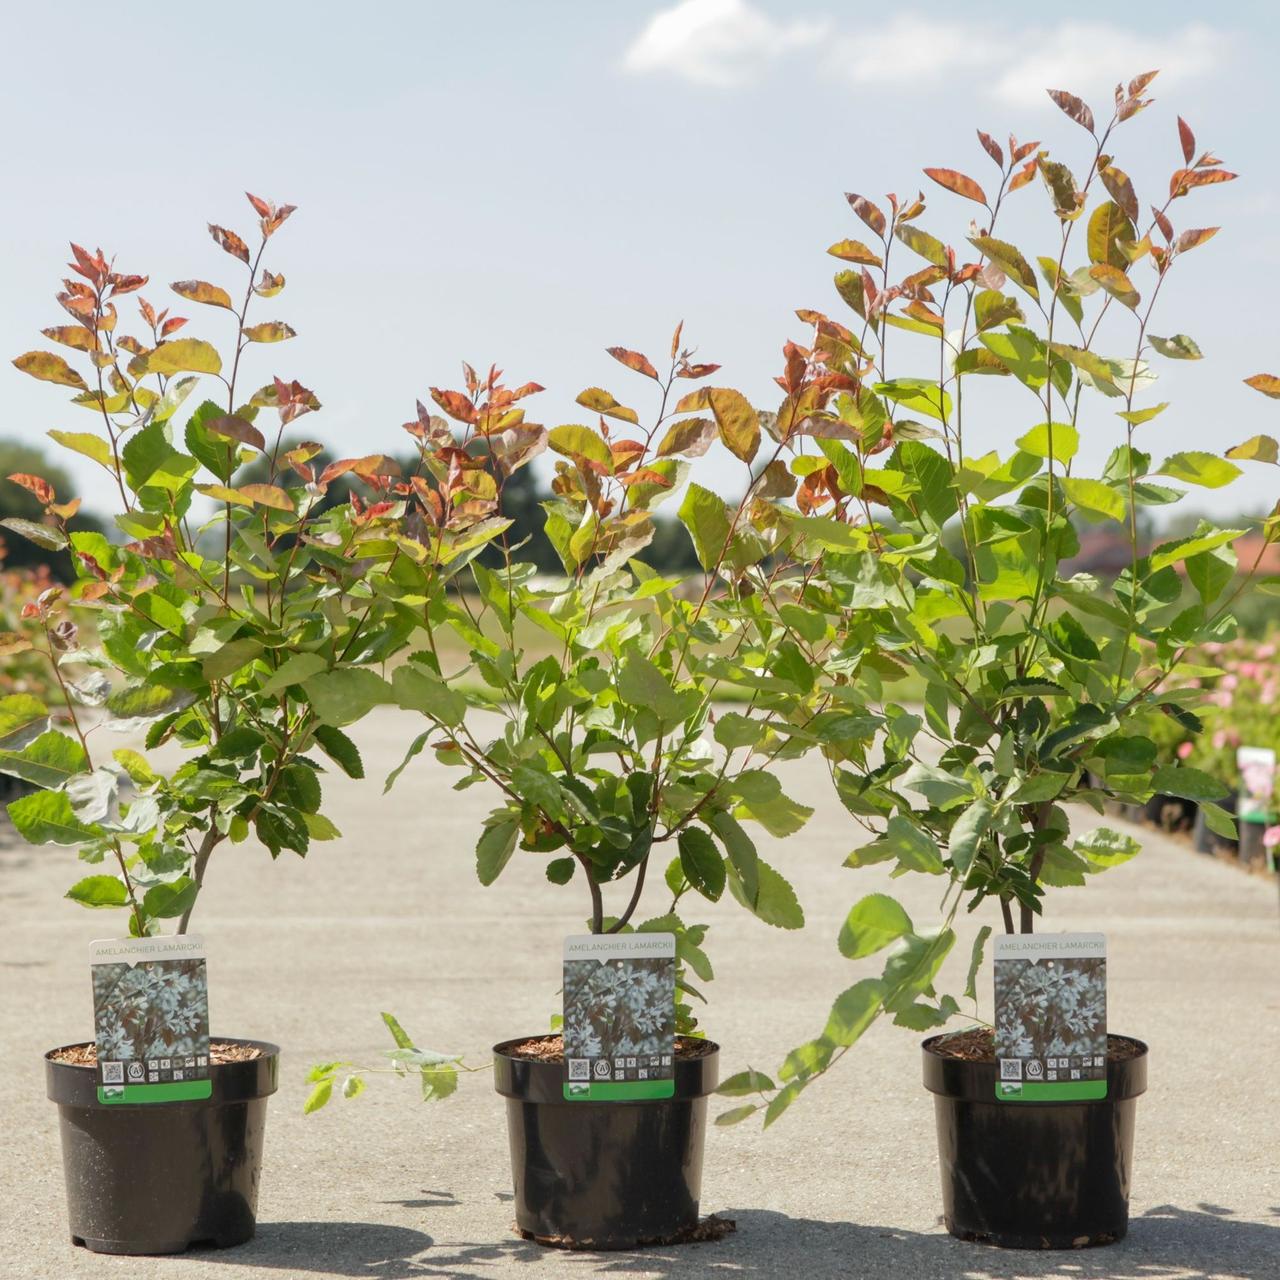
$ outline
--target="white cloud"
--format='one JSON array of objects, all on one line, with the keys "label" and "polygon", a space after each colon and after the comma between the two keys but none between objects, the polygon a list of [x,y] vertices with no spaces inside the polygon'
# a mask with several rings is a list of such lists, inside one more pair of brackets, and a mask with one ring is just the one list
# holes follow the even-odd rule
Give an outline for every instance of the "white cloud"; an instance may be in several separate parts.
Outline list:
[{"label": "white cloud", "polygon": [[790,50],[813,45],[828,32],[826,21],[776,21],[744,0],[683,0],[679,3],[656,13],[624,53],[623,68],[634,73],[668,72],[698,84],[725,88],[748,81],[773,59]]},{"label": "white cloud", "polygon": [[1085,97],[1110,94],[1115,84],[1146,70],[1161,70],[1160,86],[1213,72],[1227,60],[1234,42],[1229,34],[1198,22],[1157,35],[1108,23],[1065,22],[1051,28],[1031,27],[998,33],[958,23],[907,15],[895,18],[878,31],[839,35],[825,64],[830,71],[858,85],[907,84],[922,85],[950,80],[968,89],[975,78],[981,80],[980,91],[994,99],[1013,106],[1051,106],[1045,88],[1064,88]]},{"label": "white cloud", "polygon": [[1052,107],[1044,89],[1062,87],[1105,106],[1115,84],[1146,70],[1160,69],[1157,93],[1174,83],[1215,72],[1228,61],[1236,41],[1230,33],[1199,22],[1153,33],[1112,23],[1073,21],[1008,30],[907,13],[880,24],[844,30],[823,18],[778,20],[744,0],[685,0],[657,12],[626,50],[621,65],[632,73],[666,72],[697,83],[726,89],[749,82],[783,55],[827,41],[819,65],[828,74],[858,85],[956,89],[980,94],[1007,105]]}]

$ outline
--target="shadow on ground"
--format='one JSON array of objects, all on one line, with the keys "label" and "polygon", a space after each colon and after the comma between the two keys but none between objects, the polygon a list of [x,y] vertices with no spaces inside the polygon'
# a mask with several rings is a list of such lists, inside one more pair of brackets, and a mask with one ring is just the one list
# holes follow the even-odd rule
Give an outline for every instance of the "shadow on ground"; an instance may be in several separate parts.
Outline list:
[{"label": "shadow on ground", "polygon": [[[641,1275],[679,1278],[860,1276],[864,1280],[900,1280],[904,1277],[958,1280],[1274,1280],[1280,1251],[1280,1207],[1272,1208],[1273,1223],[1239,1219],[1227,1208],[1202,1203],[1193,1210],[1161,1205],[1132,1220],[1128,1239],[1108,1248],[1071,1252],[1012,1252],[961,1243],[944,1234],[912,1232],[850,1223],[807,1220],[761,1209],[723,1214],[737,1221],[738,1233],[719,1243],[611,1254],[566,1254],[512,1238],[485,1243],[436,1243],[427,1233],[405,1227],[351,1222],[282,1222],[261,1224],[254,1242],[226,1253],[197,1253],[187,1257],[292,1273],[407,1280],[416,1277],[484,1276],[498,1263],[525,1264],[551,1274]],[[447,1193],[433,1193],[432,1204],[450,1203]]]}]

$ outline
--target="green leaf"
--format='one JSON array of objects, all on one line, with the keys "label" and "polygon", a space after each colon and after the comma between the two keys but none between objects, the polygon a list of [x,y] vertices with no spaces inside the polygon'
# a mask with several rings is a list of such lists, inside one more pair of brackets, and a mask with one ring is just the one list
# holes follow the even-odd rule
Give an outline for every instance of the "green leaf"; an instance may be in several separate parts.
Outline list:
[{"label": "green leaf", "polygon": [[733,1097],[749,1096],[753,1094],[771,1092],[777,1087],[769,1076],[752,1069],[748,1069],[731,1076],[720,1084],[715,1091],[718,1096]]},{"label": "green leaf", "polygon": [[314,731],[314,738],[323,750],[344,772],[349,778],[362,779],[365,775],[362,760],[358,749],[352,740],[335,727],[328,725],[318,725]]},{"label": "green leaf", "polygon": [[956,872],[961,877],[966,877],[993,821],[994,813],[993,807],[986,798],[978,798],[956,819],[948,839],[948,852]]},{"label": "green leaf", "polygon": [[1082,510],[1119,521],[1123,519],[1125,512],[1125,501],[1122,494],[1103,481],[1083,478],[1063,477],[1060,482],[1069,500]]},{"label": "green leaf", "polygon": [[350,1075],[345,1079],[342,1090],[342,1096],[347,1099],[358,1097],[366,1088],[364,1077],[357,1075]]},{"label": "green leaf", "polygon": [[221,372],[222,364],[217,350],[208,342],[198,339],[186,338],[161,342],[146,358],[147,372],[165,375],[187,372],[217,374]]},{"label": "green leaf", "polygon": [[0,520],[0,527],[4,527],[47,550],[63,550],[68,544],[67,535],[58,527],[18,517],[7,517]]},{"label": "green leaf", "polygon": [[560,885],[566,884],[572,879],[578,865],[576,859],[572,857],[562,857],[549,861],[545,869],[546,878],[552,883]]},{"label": "green leaf", "polygon": [[950,395],[941,389],[936,381],[918,378],[900,378],[876,384],[874,390],[892,400],[938,421],[946,421],[950,418],[952,407]]},{"label": "green leaf", "polygon": [[397,668],[393,674],[391,687],[394,692],[394,700],[404,709],[418,711],[449,727],[456,727],[464,718],[467,704],[464,695],[448,687],[442,680],[419,663],[409,662]]},{"label": "green leaf", "polygon": [[632,708],[649,708],[663,723],[676,723],[686,715],[687,700],[673,688],[669,680],[659,668],[636,650],[632,650],[626,657],[618,674],[617,687],[619,697]]},{"label": "green leaf", "polygon": [[689,883],[705,897],[714,902],[722,895],[726,881],[725,862],[714,840],[704,829],[690,825],[679,832],[678,844],[681,866]]},{"label": "green leaf", "polygon": [[1211,776],[1195,768],[1184,766],[1165,765],[1157,769],[1150,783],[1156,792],[1199,802],[1219,801],[1227,795],[1230,789]]},{"label": "green leaf", "polygon": [[20,749],[44,733],[48,726],[49,712],[47,706],[38,698],[28,693],[18,693],[0,697],[0,744],[9,749]]},{"label": "green leaf", "polygon": [[377,705],[398,701],[391,686],[373,671],[360,668],[341,668],[317,674],[304,681],[302,686],[318,718],[325,723],[339,728],[359,720]]},{"label": "green leaf", "polygon": [[885,988],[881,980],[868,978],[860,981],[840,994],[833,1004],[822,1038],[836,1046],[848,1047],[855,1043],[871,1024],[881,1011]]},{"label": "green leaf", "polygon": [[898,239],[927,261],[938,267],[949,269],[946,246],[938,239],[911,223],[898,223],[894,228],[894,233]]},{"label": "green leaf", "polygon": [[574,459],[583,458],[598,464],[610,475],[613,471],[613,458],[609,446],[600,434],[588,427],[580,425],[563,425],[552,429],[548,434],[547,442],[550,448],[556,452]]},{"label": "green leaf", "polygon": [[1175,335],[1169,338],[1162,338],[1150,334],[1148,339],[1157,352],[1171,359],[1202,359],[1202,353],[1197,344],[1189,337],[1185,335]]},{"label": "green leaf", "polygon": [[328,664],[325,658],[318,654],[309,652],[292,653],[279,665],[262,686],[260,692],[263,697],[274,696],[291,686],[300,684],[326,669]]},{"label": "green leaf", "polygon": [[303,1110],[304,1114],[310,1114],[324,1107],[330,1100],[333,1088],[333,1079],[325,1079],[317,1083],[305,1100]]},{"label": "green leaf", "polygon": [[77,846],[104,834],[99,826],[83,823],[75,813],[69,796],[63,791],[42,791],[18,799],[7,806],[7,812],[15,828],[29,843]]},{"label": "green leaf", "polygon": [[1079,435],[1076,427],[1066,423],[1052,423],[1052,430],[1049,424],[1040,424],[1015,441],[1019,448],[1035,457],[1044,458],[1052,457],[1055,461],[1066,464],[1076,455],[1079,445]]},{"label": "green leaf", "polygon": [[150,918],[173,918],[182,916],[194,903],[200,888],[193,879],[184,875],[171,882],[155,885],[146,892],[142,904],[144,914]]},{"label": "green leaf", "polygon": [[733,1108],[716,1116],[714,1123],[720,1127],[727,1127],[741,1122],[749,1118],[759,1110],[759,1106],[755,1104],[748,1104]]},{"label": "green leaf", "polygon": [[1189,451],[1171,455],[1157,473],[1175,479],[1209,488],[1219,488],[1229,483],[1242,474],[1241,469],[1225,459],[1207,452]]},{"label": "green leaf", "polygon": [[1159,415],[1168,405],[1168,401],[1139,410],[1127,411],[1117,411],[1117,415],[1132,425],[1141,425]]},{"label": "green leaf", "polygon": [[89,433],[48,430],[48,436],[67,449],[89,458],[103,466],[114,471],[114,462],[108,441],[100,436]]},{"label": "green leaf", "polygon": [[1010,244],[992,237],[979,235],[969,237],[970,243],[984,255],[1002,267],[1009,276],[1032,297],[1038,299],[1038,287],[1034,270],[1017,248]]},{"label": "green leaf", "polygon": [[91,908],[113,908],[126,906],[128,900],[125,883],[115,877],[106,875],[95,875],[80,880],[67,891],[65,897]]},{"label": "green leaf", "polygon": [[887,822],[885,834],[870,845],[856,851],[846,861],[845,866],[857,866],[896,858],[901,867],[933,874],[944,874],[945,867],[934,840],[905,815],[896,814]]},{"label": "green leaf", "polygon": [[126,748],[113,750],[112,756],[125,770],[132,782],[139,787],[151,786],[161,778],[150,766],[144,756],[133,750]]},{"label": "green leaf", "polygon": [[487,820],[476,848],[478,878],[483,885],[490,885],[496,880],[514,852],[519,828],[519,822],[504,810]]},{"label": "green leaf", "polygon": [[204,678],[210,681],[226,679],[234,675],[258,657],[263,651],[263,645],[259,640],[249,637],[242,637],[230,641],[202,660],[201,671]]},{"label": "green leaf", "polygon": [[713,492],[695,483],[690,483],[678,512],[678,517],[690,533],[699,563],[704,570],[711,571],[721,559],[730,535],[731,525],[725,502]]},{"label": "green leaf", "polygon": [[1236,840],[1238,836],[1237,824],[1235,818],[1219,805],[1214,803],[1201,803],[1199,811],[1206,824],[1213,833],[1227,840]]},{"label": "green leaf", "polygon": [[766,924],[785,929],[798,929],[803,927],[804,915],[791,885],[776,871],[762,859],[757,859],[758,890],[754,904],[745,895],[740,878],[735,867],[727,882],[731,892],[738,901]]},{"label": "green leaf", "polygon": [[106,709],[121,719],[155,719],[190,705],[195,699],[194,694],[185,689],[172,689],[157,683],[139,682],[126,685],[109,695],[105,703]]},{"label": "green leaf", "polygon": [[1107,828],[1099,828],[1083,834],[1074,841],[1072,848],[1091,862],[1102,867],[1113,867],[1128,861],[1142,850],[1140,842],[1132,837]]},{"label": "green leaf", "polygon": [[908,914],[896,900],[885,894],[875,893],[864,897],[852,907],[840,931],[837,947],[846,958],[857,959],[877,952],[903,936],[913,932],[913,924]]},{"label": "green leaf", "polygon": [[87,770],[86,752],[78,741],[56,730],[48,730],[19,751],[0,746],[0,773],[21,778],[41,788],[57,789],[72,777]]},{"label": "green leaf", "polygon": [[977,1000],[976,984],[977,976],[983,960],[985,943],[992,932],[991,926],[983,925],[974,940],[963,994],[967,999]]}]

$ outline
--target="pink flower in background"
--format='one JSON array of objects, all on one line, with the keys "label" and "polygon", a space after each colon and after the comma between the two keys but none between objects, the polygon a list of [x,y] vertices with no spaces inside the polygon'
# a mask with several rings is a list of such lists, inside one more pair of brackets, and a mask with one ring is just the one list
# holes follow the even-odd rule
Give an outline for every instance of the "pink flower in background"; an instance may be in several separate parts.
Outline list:
[{"label": "pink flower in background", "polygon": [[1255,655],[1258,659],[1263,660],[1272,658],[1277,653],[1277,647],[1273,642],[1259,646],[1255,651]]},{"label": "pink flower in background", "polygon": [[1211,655],[1219,655],[1223,650],[1223,645],[1219,642],[1210,642],[1204,645],[1204,651]]},{"label": "pink flower in background", "polygon": [[1211,740],[1211,744],[1214,750],[1220,750],[1224,748],[1226,744],[1226,731],[1220,729],[1214,733]]},{"label": "pink flower in background", "polygon": [[1268,827],[1263,837],[1264,848],[1273,849],[1280,845],[1280,825]]},{"label": "pink flower in background", "polygon": [[1238,669],[1240,677],[1247,679],[1257,679],[1260,667],[1254,662],[1245,662],[1240,664]]},{"label": "pink flower in background", "polygon": [[1239,681],[1236,675],[1232,674],[1228,674],[1222,678],[1220,684],[1222,689],[1229,690],[1233,690],[1238,687]]},{"label": "pink flower in background", "polygon": [[1274,681],[1268,681],[1261,689],[1259,695],[1259,702],[1263,705],[1270,705],[1274,702],[1276,695],[1276,685]]},{"label": "pink flower in background", "polygon": [[1232,693],[1226,690],[1215,691],[1211,696],[1210,701],[1215,705],[1224,708],[1230,708],[1233,704],[1234,699]]},{"label": "pink flower in background", "polygon": [[1194,745],[1192,741],[1187,741],[1180,744],[1177,749],[1177,755],[1179,759],[1186,760],[1192,755],[1194,749]]}]

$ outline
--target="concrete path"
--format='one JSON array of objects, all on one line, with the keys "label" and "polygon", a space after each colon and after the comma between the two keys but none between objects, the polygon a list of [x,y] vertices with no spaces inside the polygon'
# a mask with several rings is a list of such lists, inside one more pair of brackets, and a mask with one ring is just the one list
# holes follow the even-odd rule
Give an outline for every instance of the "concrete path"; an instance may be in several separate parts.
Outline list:
[{"label": "concrete path", "polygon": [[[378,1076],[362,1098],[303,1117],[306,1067],[329,1056],[375,1061],[385,1042],[378,1010],[393,1009],[422,1045],[459,1051],[482,1063],[495,1040],[544,1029],[556,1007],[561,936],[582,926],[581,886],[548,886],[539,857],[517,855],[498,884],[484,890],[473,876],[474,836],[492,798],[480,786],[455,795],[450,774],[421,756],[387,798],[380,785],[417,726],[390,711],[359,727],[369,780],[331,779],[329,809],[345,838],[315,847],[305,861],[242,846],[215,860],[197,921],[209,944],[214,1032],[271,1039],[284,1046],[281,1090],[272,1103],[257,1240],[236,1250],[155,1260],[97,1258],[67,1244],[55,1107],[44,1098],[41,1053],[91,1030],[87,945],[119,919],[89,914],[59,897],[78,872],[69,850],[18,847],[9,828],[0,837],[0,1118],[0,1276],[39,1277],[381,1277],[443,1276],[820,1277],[1114,1280],[1271,1280],[1280,1275],[1280,941],[1276,886],[1145,831],[1145,854],[1082,890],[1057,891],[1046,928],[1103,928],[1110,938],[1111,1026],[1151,1043],[1151,1088],[1139,1105],[1132,1231],[1123,1245],[1076,1254],[1016,1254],[957,1243],[941,1229],[932,1104],[921,1086],[917,1036],[878,1025],[833,1076],[816,1087],[766,1135],[750,1125],[710,1132],[702,1209],[736,1218],[738,1233],[723,1243],[622,1255],[563,1255],[514,1238],[504,1113],[485,1073],[469,1077],[446,1105],[423,1106],[410,1083]],[[840,958],[833,940],[850,903],[888,880],[839,866],[857,838],[818,767],[786,768],[785,786],[818,811],[800,837],[760,849],[796,883],[810,926],[797,935],[771,931],[728,901],[705,911],[716,974],[705,1026],[724,1047],[724,1069],[774,1068],[786,1049],[821,1030],[831,997],[867,971]],[[929,920],[936,887],[912,876],[896,883],[917,919]],[[653,912],[666,906],[655,876]]]}]

